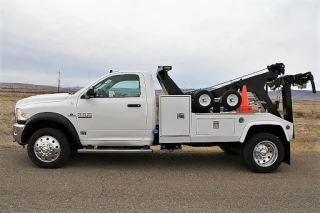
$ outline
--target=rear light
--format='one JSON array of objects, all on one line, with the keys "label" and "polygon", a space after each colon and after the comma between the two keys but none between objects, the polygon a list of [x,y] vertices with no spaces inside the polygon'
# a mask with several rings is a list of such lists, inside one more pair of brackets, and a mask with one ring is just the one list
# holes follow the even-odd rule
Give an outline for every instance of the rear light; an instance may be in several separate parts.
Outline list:
[{"label": "rear light", "polygon": [[286,128],[288,131],[290,129],[290,125],[287,125]]}]

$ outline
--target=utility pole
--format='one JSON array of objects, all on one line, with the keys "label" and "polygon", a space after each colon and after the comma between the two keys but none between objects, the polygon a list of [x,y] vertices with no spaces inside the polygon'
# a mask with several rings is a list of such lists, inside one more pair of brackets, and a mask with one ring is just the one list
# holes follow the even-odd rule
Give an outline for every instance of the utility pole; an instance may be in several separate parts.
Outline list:
[{"label": "utility pole", "polygon": [[61,73],[59,69],[58,76],[58,94],[60,91],[60,79]]}]

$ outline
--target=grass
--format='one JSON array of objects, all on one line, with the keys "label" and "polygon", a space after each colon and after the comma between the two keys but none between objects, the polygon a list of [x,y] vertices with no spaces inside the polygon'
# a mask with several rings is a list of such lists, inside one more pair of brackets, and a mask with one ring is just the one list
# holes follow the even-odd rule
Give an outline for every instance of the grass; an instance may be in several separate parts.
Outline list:
[{"label": "grass", "polygon": [[320,117],[320,113],[318,112],[313,111],[315,110],[311,110],[311,112],[304,112],[300,111],[294,112],[295,119],[296,118],[308,118],[319,119]]},{"label": "grass", "polygon": [[[299,100],[293,102],[294,113],[295,131],[296,138],[292,140],[291,144],[292,150],[297,152],[306,151],[313,151],[320,152],[320,101],[305,101]],[[11,141],[13,140],[11,130],[15,119],[14,114],[14,107],[17,101],[23,98],[39,94],[48,93],[51,91],[34,91],[30,90],[26,91],[12,90],[0,90],[0,146],[4,147],[8,147],[19,146]],[[215,148],[196,148],[203,150],[215,150]]]}]

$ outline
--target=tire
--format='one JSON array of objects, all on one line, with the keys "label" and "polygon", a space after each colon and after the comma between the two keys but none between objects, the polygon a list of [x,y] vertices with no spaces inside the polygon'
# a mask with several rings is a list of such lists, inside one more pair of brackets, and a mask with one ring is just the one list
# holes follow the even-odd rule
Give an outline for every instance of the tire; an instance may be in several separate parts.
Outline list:
[{"label": "tire", "polygon": [[212,93],[210,91],[204,90],[199,90],[195,92],[193,96],[193,101],[194,111],[200,113],[209,111],[209,110],[213,105],[214,101],[214,97]]},{"label": "tire", "polygon": [[225,109],[227,109],[229,111],[233,111],[239,108],[241,104],[242,100],[242,98],[240,94],[235,90],[227,90],[222,96],[221,102]]},{"label": "tire", "polygon": [[245,163],[252,171],[259,173],[268,173],[272,172],[278,168],[281,164],[284,158],[284,146],[281,140],[276,137],[275,135],[267,133],[260,133],[255,135],[248,140],[244,147],[242,151],[242,156]]},{"label": "tire", "polygon": [[238,155],[240,150],[240,148],[232,147],[231,146],[226,144],[227,145],[221,145],[219,146],[221,150],[223,150],[226,154],[233,155]]},{"label": "tire", "polygon": [[68,159],[70,152],[70,146],[68,141],[66,137],[63,133],[56,129],[52,128],[44,128],[35,132],[29,139],[27,149],[28,155],[32,162],[36,165],[41,168],[56,168],[60,167],[64,165]]}]

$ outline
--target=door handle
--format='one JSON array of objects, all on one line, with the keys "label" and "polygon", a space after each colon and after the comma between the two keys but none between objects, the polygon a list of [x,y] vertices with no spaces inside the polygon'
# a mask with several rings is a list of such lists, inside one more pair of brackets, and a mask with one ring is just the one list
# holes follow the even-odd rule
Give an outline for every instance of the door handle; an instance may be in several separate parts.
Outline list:
[{"label": "door handle", "polygon": [[127,104],[127,107],[141,107],[141,105],[139,104]]}]

